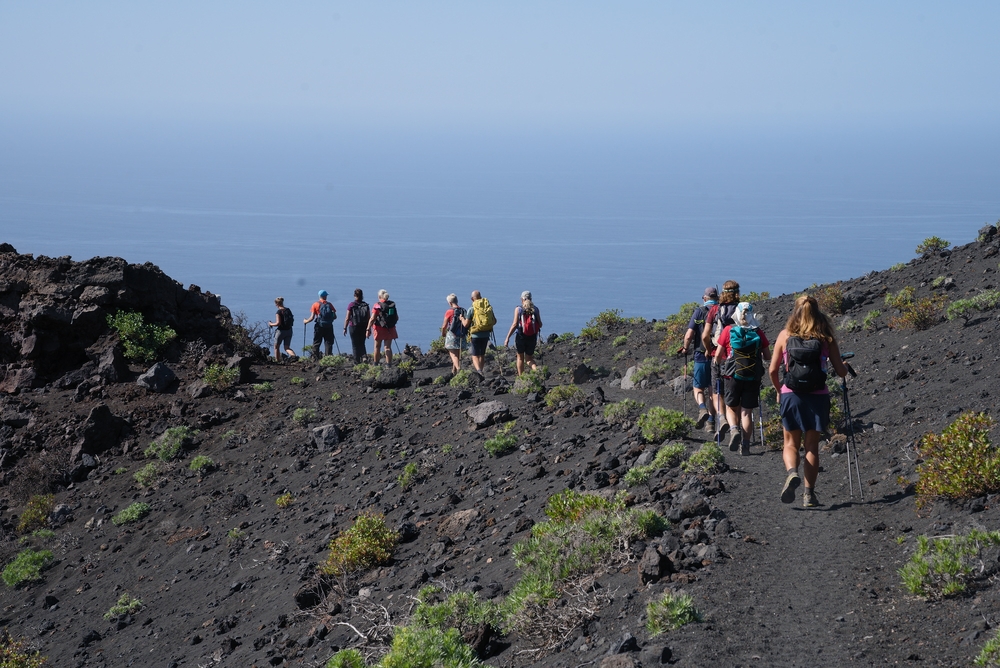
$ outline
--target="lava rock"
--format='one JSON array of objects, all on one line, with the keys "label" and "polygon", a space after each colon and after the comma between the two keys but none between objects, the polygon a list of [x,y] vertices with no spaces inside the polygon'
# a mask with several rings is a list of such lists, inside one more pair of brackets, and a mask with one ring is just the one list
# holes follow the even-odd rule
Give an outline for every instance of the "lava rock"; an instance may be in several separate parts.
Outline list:
[{"label": "lava rock", "polygon": [[479,517],[479,511],[475,509],[468,509],[458,511],[447,516],[441,521],[437,529],[438,536],[446,536],[454,540],[458,538],[465,533],[473,521]]},{"label": "lava rock", "polygon": [[155,393],[164,393],[168,388],[176,379],[175,373],[163,363],[157,363],[140,376],[136,381],[137,385]]},{"label": "lava rock", "polygon": [[378,373],[372,382],[372,386],[377,389],[391,389],[404,387],[408,382],[408,377],[405,372],[397,367],[383,367]]},{"label": "lava rock", "polygon": [[472,421],[476,429],[482,428],[508,420],[512,417],[508,408],[504,403],[495,400],[485,402],[476,406],[466,409],[465,413]]},{"label": "lava rock", "polygon": [[634,376],[637,370],[637,366],[630,366],[627,370],[620,382],[620,386],[622,390],[632,390],[636,388],[636,384],[633,379]]},{"label": "lava rock", "polygon": [[71,461],[78,461],[82,454],[96,455],[116,446],[119,442],[128,432],[128,423],[122,418],[116,417],[105,404],[100,404],[91,410],[84,425],[81,439],[77,443],[71,454]]},{"label": "lava rock", "polygon": [[187,391],[190,397],[194,399],[200,399],[211,395],[213,389],[204,380],[196,380],[188,386]]},{"label": "lava rock", "polygon": [[593,370],[585,364],[581,363],[572,370],[573,384],[580,385],[590,380],[593,374]]},{"label": "lava rock", "polygon": [[340,443],[341,439],[341,435],[337,426],[332,424],[328,424],[312,429],[314,446],[321,452],[326,452],[332,450],[334,446]]}]

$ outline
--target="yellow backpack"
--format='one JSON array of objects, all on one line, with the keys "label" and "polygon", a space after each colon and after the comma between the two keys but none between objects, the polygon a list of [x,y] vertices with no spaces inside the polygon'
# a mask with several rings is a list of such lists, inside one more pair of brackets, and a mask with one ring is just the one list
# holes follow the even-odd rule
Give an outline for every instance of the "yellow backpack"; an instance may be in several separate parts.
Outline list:
[{"label": "yellow backpack", "polygon": [[491,331],[497,322],[492,308],[488,300],[483,297],[473,303],[472,316],[471,323],[469,329],[469,334]]}]

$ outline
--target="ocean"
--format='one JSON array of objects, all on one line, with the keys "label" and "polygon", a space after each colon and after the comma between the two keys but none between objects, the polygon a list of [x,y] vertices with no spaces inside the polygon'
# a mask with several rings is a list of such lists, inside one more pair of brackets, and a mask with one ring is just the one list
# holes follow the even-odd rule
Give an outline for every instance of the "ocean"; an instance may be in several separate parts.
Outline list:
[{"label": "ocean", "polygon": [[333,124],[314,128],[80,126],[9,125],[0,130],[0,240],[35,255],[120,256],[137,263],[152,262],[178,281],[220,294],[224,304],[256,321],[274,317],[273,299],[280,294],[299,319],[306,316],[318,290],[327,289],[342,318],[355,287],[363,288],[369,303],[385,288],[398,305],[400,342],[426,346],[438,335],[448,293],[455,292],[466,307],[475,288],[492,301],[504,334],[523,290],[530,290],[543,316],[544,333],[576,331],[601,310],[620,309],[625,315],[660,319],[728,278],[738,280],[745,291],[791,292],[909,261],[921,239],[936,234],[956,244],[971,242],[980,226],[1000,217],[999,133],[973,127],[705,128],[698,130],[566,130],[346,128]]}]

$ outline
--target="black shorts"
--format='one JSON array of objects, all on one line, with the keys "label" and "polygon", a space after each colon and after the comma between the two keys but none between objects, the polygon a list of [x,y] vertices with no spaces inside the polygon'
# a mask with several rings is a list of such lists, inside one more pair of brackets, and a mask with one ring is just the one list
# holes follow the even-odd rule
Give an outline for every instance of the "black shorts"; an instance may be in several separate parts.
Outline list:
[{"label": "black shorts", "polygon": [[472,356],[482,357],[485,356],[489,341],[489,337],[484,337],[478,338],[475,337],[471,338]]},{"label": "black shorts", "polygon": [[742,381],[732,378],[724,377],[724,401],[727,406],[731,408],[736,408],[740,407],[748,409],[758,408],[759,404],[759,395],[761,384],[760,380],[754,381]]},{"label": "black shorts", "polygon": [[533,356],[537,343],[538,336],[537,334],[529,336],[524,335],[518,331],[515,336],[515,349],[518,354],[524,354],[529,356]]}]

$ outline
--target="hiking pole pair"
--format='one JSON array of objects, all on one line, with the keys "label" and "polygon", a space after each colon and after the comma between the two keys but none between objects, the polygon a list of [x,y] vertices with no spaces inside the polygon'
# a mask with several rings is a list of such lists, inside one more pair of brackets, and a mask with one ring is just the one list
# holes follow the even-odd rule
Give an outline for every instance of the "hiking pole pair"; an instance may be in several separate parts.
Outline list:
[{"label": "hiking pole pair", "polygon": [[[854,425],[851,413],[849,399],[849,394],[846,377],[841,380],[841,387],[843,394],[844,408],[847,420],[850,428],[847,437],[847,442],[846,449],[850,492],[852,499],[854,495],[853,486],[854,475],[857,479],[860,498],[864,502],[863,488],[860,474],[856,442]],[[851,365],[844,363],[851,377],[856,377],[857,375]],[[842,360],[846,360],[852,358],[855,354],[850,352],[841,355]],[[852,449],[854,452],[854,468],[853,473],[851,467],[851,455]]]}]

